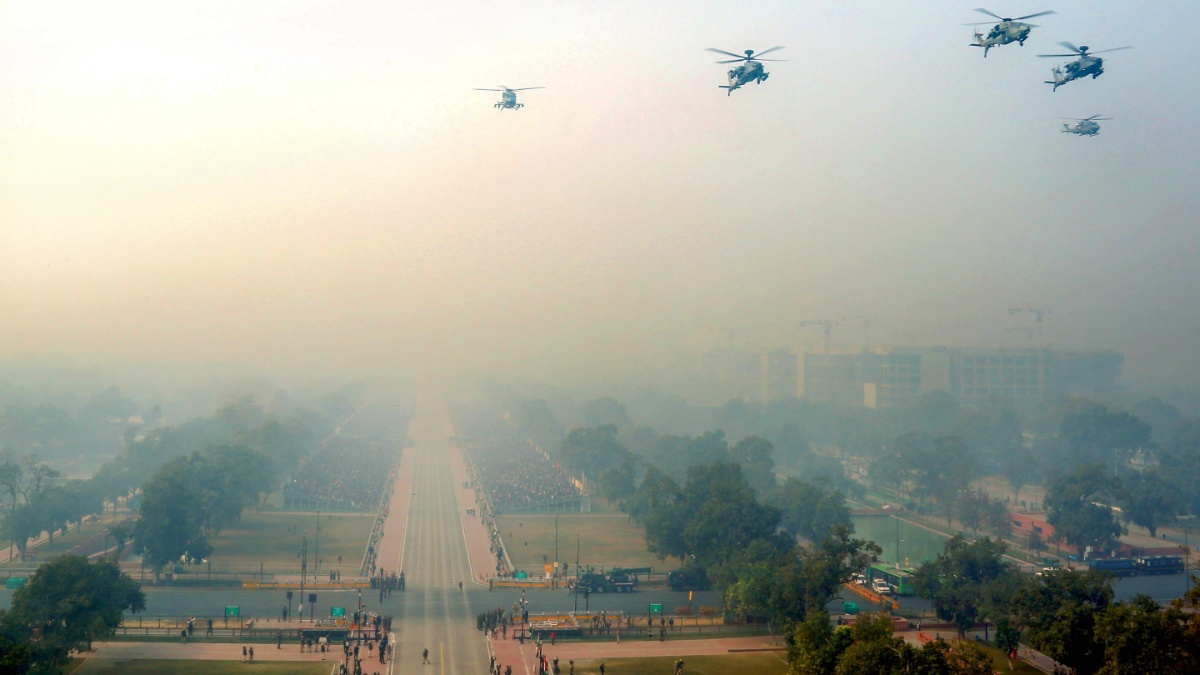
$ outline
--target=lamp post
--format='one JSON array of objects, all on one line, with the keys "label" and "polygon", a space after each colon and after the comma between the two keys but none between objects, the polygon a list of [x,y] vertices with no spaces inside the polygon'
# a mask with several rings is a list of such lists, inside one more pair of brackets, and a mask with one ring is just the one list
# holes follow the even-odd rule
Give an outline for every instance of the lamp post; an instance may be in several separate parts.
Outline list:
[{"label": "lamp post", "polygon": [[[1188,537],[1190,530],[1190,520],[1191,516],[1187,516],[1187,521],[1183,523],[1183,527],[1185,538],[1185,543],[1183,549],[1184,558],[1185,594],[1190,592],[1190,549]],[[1183,521],[1184,517],[1179,519]]]},{"label": "lamp post", "polygon": [[555,520],[555,553],[553,563],[553,578],[556,582],[558,574],[558,556],[559,552],[558,543],[558,522],[559,514],[556,513],[554,518]]},{"label": "lamp post", "polygon": [[305,534],[302,541],[302,547],[300,555],[301,559],[300,601],[299,608],[299,620],[303,622],[304,594],[304,587],[307,563],[307,535]]}]

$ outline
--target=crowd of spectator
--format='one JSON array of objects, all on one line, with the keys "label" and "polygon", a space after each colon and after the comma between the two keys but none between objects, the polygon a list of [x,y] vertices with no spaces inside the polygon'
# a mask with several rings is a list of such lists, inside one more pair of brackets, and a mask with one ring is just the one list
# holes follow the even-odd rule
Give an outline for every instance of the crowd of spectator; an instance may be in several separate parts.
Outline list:
[{"label": "crowd of spectator", "polygon": [[342,437],[334,437],[285,483],[283,490],[285,508],[339,511],[370,511],[377,508],[397,456],[395,446]]},{"label": "crowd of spectator", "polygon": [[567,472],[534,447],[528,439],[522,438],[500,418],[481,415],[476,411],[458,413],[455,420],[457,431],[495,514],[539,510],[565,506],[569,508],[577,503],[582,494]]}]

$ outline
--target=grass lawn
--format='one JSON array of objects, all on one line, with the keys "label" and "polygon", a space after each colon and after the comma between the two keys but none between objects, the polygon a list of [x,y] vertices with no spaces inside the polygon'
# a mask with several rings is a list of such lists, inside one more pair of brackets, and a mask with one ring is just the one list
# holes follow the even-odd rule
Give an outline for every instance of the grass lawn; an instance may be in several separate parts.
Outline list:
[{"label": "grass lawn", "polygon": [[239,523],[209,540],[214,550],[211,557],[213,572],[246,571],[258,572],[260,561],[268,572],[299,573],[299,554],[303,537],[307,534],[310,573],[315,568],[314,556],[318,554],[323,561],[320,570],[336,569],[338,555],[343,557],[342,570],[347,574],[353,573],[361,560],[374,520],[374,514],[321,513],[319,542],[316,535],[317,519],[316,513],[246,512]]},{"label": "grass lawn", "polygon": [[[787,673],[786,657],[783,652],[754,652],[739,654],[683,657],[685,664],[684,675],[783,675]],[[674,672],[675,657],[650,657],[644,658],[610,659],[604,661],[607,673],[614,675],[662,675]],[[575,675],[599,674],[600,660],[577,659],[575,665]],[[562,672],[566,673],[569,669],[563,667]],[[566,665],[560,661],[560,668]]]},{"label": "grass lawn", "polygon": [[[221,675],[239,673],[254,673],[258,675],[328,675],[331,669],[330,663],[279,662],[257,661],[251,664],[238,661],[122,659],[89,659],[84,661],[76,660],[64,671],[70,675],[160,675],[167,673],[174,675]],[[72,670],[76,663],[81,664]]]},{"label": "grass lawn", "polygon": [[45,541],[28,549],[26,562],[21,563],[14,547],[13,552],[14,560],[0,565],[0,568],[11,567],[25,567],[29,565],[29,557],[32,553],[37,555],[37,561],[43,561],[49,556],[63,553],[97,535],[103,535],[108,529],[111,523],[120,521],[129,517],[128,509],[122,509],[117,512],[115,518],[111,511],[99,516],[97,521],[84,523],[82,533],[75,527],[65,534],[56,531],[53,541]]},{"label": "grass lawn", "polygon": [[[646,550],[646,542],[643,528],[630,522],[625,514],[563,514],[558,517],[558,556],[561,562],[571,562],[573,571],[578,540],[580,564],[609,568],[614,566],[631,567],[651,566],[658,572],[679,568],[679,562],[673,558],[662,562]],[[519,569],[541,573],[544,563],[553,561],[555,549],[555,517],[551,514],[504,515],[497,519],[503,540],[514,565]]]}]

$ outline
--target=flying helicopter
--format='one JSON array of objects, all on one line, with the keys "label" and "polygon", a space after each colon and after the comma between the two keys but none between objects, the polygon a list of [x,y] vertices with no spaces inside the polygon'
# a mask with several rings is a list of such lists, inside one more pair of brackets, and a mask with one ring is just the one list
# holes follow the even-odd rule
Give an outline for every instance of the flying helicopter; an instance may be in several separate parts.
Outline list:
[{"label": "flying helicopter", "polygon": [[733,60],[720,61],[719,64],[741,63],[742,64],[732,68],[728,71],[729,84],[719,86],[728,90],[726,95],[752,81],[759,85],[769,77],[769,73],[765,72],[761,61],[786,61],[777,59],[760,59],[761,56],[785,48],[779,45],[755,54],[753,50],[745,50],[745,56],[739,56],[733,53],[709,47],[708,51],[735,57]]},{"label": "flying helicopter", "polygon": [[1089,52],[1086,45],[1078,47],[1068,42],[1059,42],[1074,54],[1037,55],[1041,58],[1057,58],[1078,55],[1078,59],[1069,63],[1063,68],[1056,66],[1052,69],[1053,80],[1045,82],[1054,85],[1053,90],[1069,82],[1089,75],[1094,79],[1100,76],[1103,72],[1103,59],[1094,55],[1096,54],[1133,48],[1128,46],[1093,52]]},{"label": "flying helicopter", "polygon": [[1078,122],[1073,126],[1068,123],[1063,124],[1062,133],[1072,133],[1081,136],[1094,136],[1099,135],[1100,125],[1096,122],[1106,120],[1111,120],[1116,118],[1104,118],[1097,115],[1086,118],[1062,118]]},{"label": "flying helicopter", "polygon": [[[976,30],[975,35],[975,42],[969,46],[983,47],[985,59],[990,48],[1016,42],[1022,47],[1032,29],[1035,25],[1023,23],[1023,20],[1057,13],[1052,10],[1014,18],[1002,17],[982,8],[977,8],[975,11],[994,17],[1000,20],[985,36]],[[992,24],[989,20],[988,22],[969,23],[963,25],[974,26]]]},{"label": "flying helicopter", "polygon": [[516,92],[521,91],[537,89],[542,89],[545,87],[530,87],[513,89],[502,85],[498,85],[502,88],[494,89],[475,88],[476,91],[496,91],[503,92],[501,100],[493,105],[498,109],[510,109],[519,110],[524,104],[518,103]]}]

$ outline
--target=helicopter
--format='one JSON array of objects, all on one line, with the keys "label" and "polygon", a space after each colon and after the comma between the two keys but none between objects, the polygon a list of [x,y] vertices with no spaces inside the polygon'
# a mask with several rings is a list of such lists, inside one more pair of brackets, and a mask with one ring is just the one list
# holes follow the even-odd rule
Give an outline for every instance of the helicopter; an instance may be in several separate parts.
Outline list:
[{"label": "helicopter", "polygon": [[732,68],[728,71],[729,85],[719,85],[727,90],[727,95],[743,85],[753,81],[759,85],[769,77],[769,73],[765,72],[761,61],[785,61],[776,59],[758,59],[763,55],[785,47],[777,46],[755,54],[753,50],[745,50],[745,57],[733,53],[709,47],[706,51],[708,51],[735,57],[733,60],[721,61],[716,63],[723,64],[739,63],[743,64]]},{"label": "helicopter", "polygon": [[1096,122],[1106,120],[1111,120],[1116,118],[1104,118],[1097,115],[1086,118],[1062,118],[1078,122],[1073,126],[1068,123],[1063,124],[1062,133],[1072,133],[1081,136],[1094,136],[1099,135],[1100,125]]},{"label": "helicopter", "polygon": [[538,89],[542,89],[545,87],[530,87],[514,89],[501,85],[499,89],[490,89],[476,88],[475,91],[496,91],[503,92],[501,100],[493,105],[494,107],[501,110],[506,109],[511,109],[518,110],[525,105],[517,102],[517,96],[515,92],[520,91]]},{"label": "helicopter", "polygon": [[1037,55],[1041,58],[1050,58],[1067,57],[1078,55],[1078,59],[1069,63],[1063,68],[1056,66],[1052,69],[1053,80],[1045,82],[1054,85],[1053,90],[1069,82],[1089,75],[1094,79],[1100,76],[1103,72],[1103,59],[1093,55],[1096,54],[1133,48],[1128,46],[1093,52],[1089,53],[1086,45],[1078,47],[1068,42],[1058,43],[1075,54]]},{"label": "helicopter", "polygon": [[[1056,13],[1053,11],[1046,11],[1015,18],[1002,17],[982,8],[977,8],[975,11],[994,17],[1000,20],[989,32],[986,37],[976,30],[975,35],[975,42],[969,46],[983,47],[985,59],[990,48],[1015,42],[1022,46],[1028,37],[1032,27],[1037,27],[1031,24],[1022,23],[1023,20]],[[972,26],[992,24],[988,22],[970,23],[964,25]]]}]

